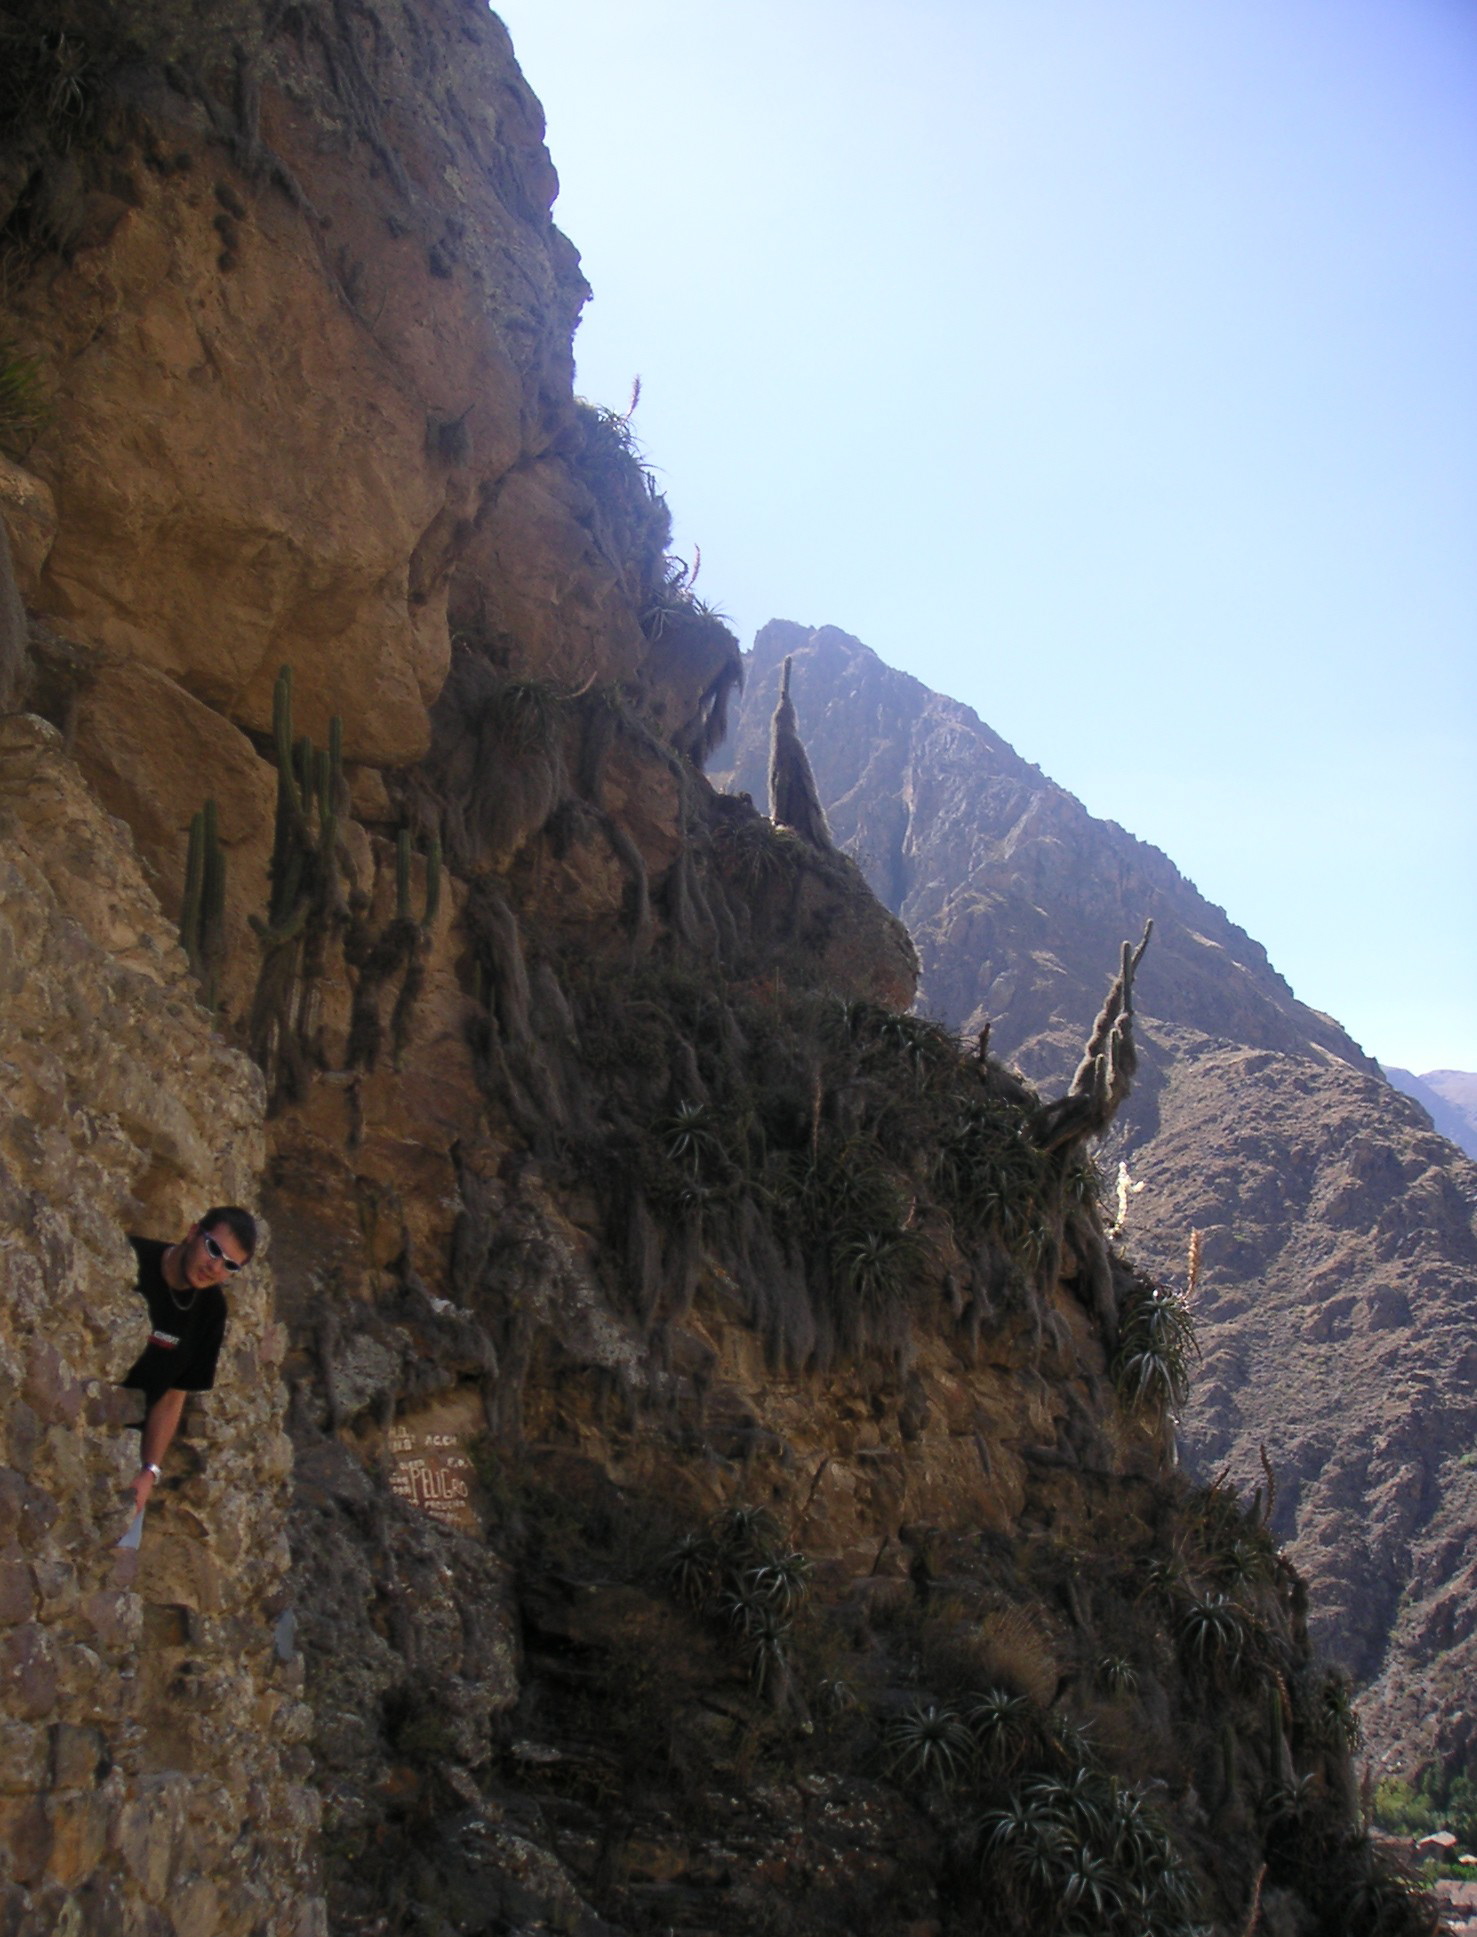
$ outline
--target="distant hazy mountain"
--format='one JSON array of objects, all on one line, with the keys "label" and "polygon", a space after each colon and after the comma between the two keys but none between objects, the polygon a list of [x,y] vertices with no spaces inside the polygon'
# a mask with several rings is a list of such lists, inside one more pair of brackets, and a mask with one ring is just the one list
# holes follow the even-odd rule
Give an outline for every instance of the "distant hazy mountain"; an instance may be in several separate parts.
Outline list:
[{"label": "distant hazy mountain", "polygon": [[721,783],[764,800],[768,724],[784,656],[793,655],[792,697],[832,830],[914,934],[923,965],[923,1005],[957,1028],[992,1028],[991,1047],[1048,1089],[1065,1085],[1125,939],[1155,917],[1155,937],[1138,978],[1142,1071],[1104,1159],[1127,1162],[1136,1183],[1126,1241],[1160,1275],[1178,1275],[1191,1229],[1203,1232],[1205,1265],[1198,1315],[1204,1359],[1186,1427],[1194,1464],[1254,1485],[1264,1443],[1279,1475],[1275,1525],[1316,1587],[1316,1624],[1324,1643],[1370,1686],[1364,1707],[1374,1745],[1412,1758],[1477,1750],[1477,1572],[1477,1470],[1464,1462],[1477,1444],[1477,1170],[1332,1019],[1298,1001],[1256,942],[1202,896],[1161,851],[1092,816],[961,704],[933,693],[839,630],[773,622],[757,637]]},{"label": "distant hazy mountain", "polygon": [[1419,1076],[1401,1068],[1386,1067],[1383,1073],[1394,1086],[1421,1104],[1428,1112],[1436,1129],[1471,1156],[1477,1157],[1477,1075],[1453,1070],[1434,1070]]}]

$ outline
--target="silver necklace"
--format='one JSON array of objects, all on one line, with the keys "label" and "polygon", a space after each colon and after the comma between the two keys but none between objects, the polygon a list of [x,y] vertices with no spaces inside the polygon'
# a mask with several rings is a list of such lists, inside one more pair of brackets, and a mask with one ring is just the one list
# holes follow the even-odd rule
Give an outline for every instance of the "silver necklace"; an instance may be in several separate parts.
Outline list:
[{"label": "silver necklace", "polygon": [[[176,1308],[182,1314],[186,1314],[191,1311],[198,1297],[198,1287],[190,1287],[190,1295],[188,1300],[182,1300],[180,1295],[169,1282],[167,1276],[161,1271],[167,1289]],[[177,1251],[179,1247],[171,1247],[171,1251]]]}]

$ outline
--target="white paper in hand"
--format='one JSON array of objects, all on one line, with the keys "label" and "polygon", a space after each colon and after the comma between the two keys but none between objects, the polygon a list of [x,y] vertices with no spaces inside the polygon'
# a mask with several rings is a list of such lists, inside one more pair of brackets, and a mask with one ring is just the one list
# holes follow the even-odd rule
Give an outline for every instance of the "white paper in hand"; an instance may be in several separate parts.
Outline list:
[{"label": "white paper in hand", "polygon": [[137,1550],[141,1542],[141,1535],[145,1508],[139,1507],[127,1530],[117,1544],[119,1550]]}]

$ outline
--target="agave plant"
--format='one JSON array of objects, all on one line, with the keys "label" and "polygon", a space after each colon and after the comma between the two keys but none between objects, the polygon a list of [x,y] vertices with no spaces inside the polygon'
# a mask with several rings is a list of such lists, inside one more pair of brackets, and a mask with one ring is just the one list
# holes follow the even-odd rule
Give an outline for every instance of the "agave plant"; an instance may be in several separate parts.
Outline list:
[{"label": "agave plant", "polygon": [[837,1226],[857,1230],[897,1226],[904,1205],[896,1174],[882,1159],[874,1142],[862,1136],[823,1146],[801,1182],[801,1206],[815,1231],[829,1236]]},{"label": "agave plant", "polygon": [[932,1073],[952,1066],[957,1059],[958,1047],[954,1038],[937,1024],[915,1016],[873,1010],[873,1041],[884,1056],[900,1060],[910,1073],[915,1088],[922,1088]]},{"label": "agave plant", "polygon": [[1245,1610],[1224,1595],[1213,1593],[1189,1603],[1180,1617],[1178,1635],[1181,1650],[1189,1666],[1210,1673],[1221,1671],[1236,1672],[1246,1656],[1252,1640],[1251,1624]]},{"label": "agave plant", "polygon": [[757,1631],[760,1626],[774,1619],[774,1609],[746,1583],[721,1594],[716,1603],[716,1612],[735,1635],[745,1637]]},{"label": "agave plant", "polygon": [[1068,1857],[1069,1843],[1059,1820],[1036,1809],[1025,1795],[1016,1793],[1004,1807],[987,1813],[976,1827],[976,1850],[985,1867],[1000,1866],[1017,1887],[1032,1895],[1048,1899],[1054,1895]]},{"label": "agave plant", "polygon": [[696,1178],[722,1160],[724,1152],[715,1112],[707,1105],[684,1101],[659,1128],[667,1161],[682,1166]]},{"label": "agave plant", "polygon": [[1097,1673],[1102,1686],[1113,1694],[1133,1694],[1138,1688],[1138,1675],[1132,1664],[1126,1657],[1111,1654],[1101,1657],[1097,1664]]},{"label": "agave plant", "polygon": [[772,1690],[788,1672],[787,1640],[790,1624],[768,1609],[760,1609],[746,1624],[743,1631],[743,1650],[752,1689],[756,1696],[761,1696]]},{"label": "agave plant", "polygon": [[1137,1280],[1124,1302],[1120,1318],[1119,1340],[1110,1371],[1122,1402],[1130,1411],[1160,1417],[1182,1404],[1188,1390],[1190,1361],[1196,1351],[1193,1321],[1185,1298],[1174,1289]]},{"label": "agave plant", "polygon": [[746,1578],[754,1593],[785,1616],[790,1616],[800,1607],[809,1593],[813,1564],[803,1552],[791,1551],[770,1558],[750,1571]]},{"label": "agave plant", "polygon": [[864,1306],[876,1312],[891,1309],[907,1298],[925,1254],[924,1242],[917,1231],[896,1224],[843,1237],[833,1254],[844,1285]]},{"label": "agave plant", "polygon": [[1077,1920],[1090,1919],[1092,1928],[1100,1930],[1123,1909],[1125,1900],[1120,1877],[1112,1861],[1085,1842],[1070,1849],[1061,1877],[1059,1899],[1062,1908]]},{"label": "agave plant", "polygon": [[484,709],[484,731],[494,731],[503,754],[525,758],[548,753],[557,741],[563,715],[563,698],[558,687],[548,680],[515,677],[504,682],[489,696]]},{"label": "agave plant", "polygon": [[1275,1572],[1275,1550],[1269,1538],[1264,1535],[1260,1538],[1243,1530],[1213,1557],[1212,1566],[1215,1578],[1230,1591],[1267,1583]]},{"label": "agave plant", "polygon": [[1112,1839],[1115,1859],[1129,1909],[1137,1912],[1153,1927],[1152,1918],[1161,1916],[1170,1927],[1176,1927],[1192,1908],[1199,1893],[1169,1834],[1136,1792],[1120,1788],[1114,1812]]},{"label": "agave plant", "polygon": [[710,1530],[724,1560],[731,1565],[754,1564],[767,1560],[779,1535],[778,1525],[771,1514],[762,1507],[737,1505],[721,1511],[710,1523]]},{"label": "agave plant", "polygon": [[1434,1937],[1443,1928],[1438,1907],[1414,1879],[1400,1870],[1389,1857],[1366,1841],[1356,1853],[1352,1879],[1340,1905],[1343,1927],[1364,1937]]},{"label": "agave plant", "polygon": [[936,1187],[958,1222],[967,1229],[993,1234],[1023,1263],[1033,1262],[1044,1245],[1049,1174],[1044,1158],[1024,1139],[1018,1121],[995,1106],[977,1103],[967,1106],[952,1129],[941,1138],[934,1172]]},{"label": "agave plant", "polygon": [[949,1705],[916,1703],[888,1723],[883,1744],[889,1772],[896,1779],[943,1788],[953,1787],[966,1773],[973,1755],[973,1737],[957,1713]]},{"label": "agave plant", "polygon": [[699,1610],[710,1601],[717,1587],[720,1571],[720,1555],[717,1543],[709,1535],[689,1533],[670,1550],[661,1563],[661,1570],[672,1592],[691,1607]]},{"label": "agave plant", "polygon": [[834,1717],[855,1709],[858,1705],[856,1693],[849,1683],[839,1676],[822,1680],[816,1691],[817,1706],[826,1714]]},{"label": "agave plant", "polygon": [[1074,1773],[1081,1772],[1096,1773],[1096,1749],[1091,1737],[1091,1722],[1085,1719],[1076,1719],[1064,1713],[1054,1717],[1047,1740],[1059,1764]]},{"label": "agave plant", "polygon": [[1187,1574],[1184,1562],[1178,1554],[1160,1557],[1151,1562],[1145,1572],[1145,1591],[1171,1603],[1177,1598],[1186,1584]]},{"label": "agave plant", "polygon": [[1346,1676],[1336,1669],[1330,1669],[1321,1678],[1317,1686],[1310,1719],[1311,1731],[1315,1739],[1327,1746],[1351,1755],[1357,1751],[1363,1740],[1362,1726],[1353,1702],[1352,1688]]},{"label": "agave plant", "polygon": [[1091,1768],[1081,1766],[1065,1779],[1039,1775],[1018,1786],[1004,1807],[991,1812],[976,1828],[976,1849],[987,1877],[1004,1888],[1015,1914],[1033,1930],[1049,1930],[1068,1937],[1191,1937],[1187,1920],[1198,1892],[1166,1829],[1138,1793]]},{"label": "agave plant", "polygon": [[1316,1814],[1324,1794],[1322,1783],[1314,1773],[1308,1773],[1268,1787],[1262,1798],[1262,1813],[1269,1824],[1281,1827],[1290,1827],[1303,1823]]},{"label": "agave plant", "polygon": [[40,361],[34,356],[22,354],[13,342],[0,336],[0,450],[14,457],[21,457],[49,419],[50,408]]},{"label": "agave plant", "polygon": [[1055,1818],[1067,1837],[1096,1844],[1109,1841],[1115,1806],[1115,1786],[1112,1781],[1086,1765],[1079,1765],[1065,1778],[1041,1776],[1027,1783],[1022,1793],[1043,1815]]},{"label": "agave plant", "polygon": [[749,889],[757,891],[768,882],[782,878],[795,866],[794,854],[801,846],[797,837],[775,827],[767,820],[756,817],[751,820],[719,823],[713,832],[714,851],[720,866]]},{"label": "agave plant", "polygon": [[1096,1206],[1101,1204],[1106,1194],[1106,1183],[1100,1168],[1091,1156],[1083,1152],[1074,1156],[1063,1177],[1063,1195],[1066,1202],[1084,1206]]},{"label": "agave plant", "polygon": [[962,1705],[962,1718],[973,1739],[981,1765],[996,1775],[1008,1774],[1021,1763],[1038,1742],[1038,1728],[1035,1709],[1026,1698],[997,1687],[983,1693],[969,1696]]}]

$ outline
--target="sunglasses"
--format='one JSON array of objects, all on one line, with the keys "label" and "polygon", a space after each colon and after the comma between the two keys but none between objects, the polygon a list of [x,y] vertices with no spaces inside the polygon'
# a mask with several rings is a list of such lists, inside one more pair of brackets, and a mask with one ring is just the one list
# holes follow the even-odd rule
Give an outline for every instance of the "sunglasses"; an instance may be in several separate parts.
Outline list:
[{"label": "sunglasses", "polygon": [[202,1233],[202,1241],[211,1260],[224,1265],[228,1272],[234,1274],[245,1268],[246,1261],[237,1261],[227,1256],[215,1239],[209,1233]]}]

